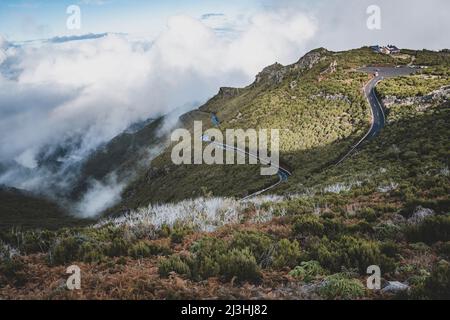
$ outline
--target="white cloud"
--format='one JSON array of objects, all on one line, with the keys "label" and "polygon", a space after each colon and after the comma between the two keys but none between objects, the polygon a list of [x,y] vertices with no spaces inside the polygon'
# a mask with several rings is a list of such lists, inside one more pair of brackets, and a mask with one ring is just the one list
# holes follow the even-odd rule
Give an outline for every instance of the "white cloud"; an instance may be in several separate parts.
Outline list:
[{"label": "white cloud", "polygon": [[6,43],[6,38],[5,40],[1,34],[0,37],[0,47],[2,50],[5,46],[7,42]]},{"label": "white cloud", "polygon": [[[29,168],[34,168],[39,154],[69,141],[77,143],[69,155],[60,160],[64,163],[63,168],[84,158],[93,150],[127,128],[131,123],[166,113],[196,101],[203,101],[215,94],[220,86],[240,86],[249,84],[262,68],[277,61],[284,63],[294,62],[305,52],[305,42],[312,37],[316,29],[315,22],[303,14],[280,11],[276,13],[260,13],[249,19],[246,30],[233,39],[225,39],[199,20],[186,16],[171,17],[166,28],[151,44],[131,41],[125,36],[112,35],[92,40],[49,43],[7,49],[0,70],[0,162],[15,161]],[[26,175],[9,173],[0,178],[0,182],[43,189],[36,181],[40,181],[41,170],[36,169]],[[103,208],[101,204],[95,204],[87,209],[91,214]],[[97,197],[110,205],[111,201],[96,193]],[[50,179],[62,179],[61,175],[52,174]],[[91,195],[86,195],[89,203]],[[60,181],[52,182],[61,185]]]},{"label": "white cloud", "polygon": [[311,40],[317,31],[317,25],[314,19],[301,12],[296,11],[292,12],[282,10],[280,11],[257,14],[251,18],[249,28],[235,42],[230,43],[229,57],[229,61],[243,68],[247,74],[255,75],[263,67],[274,62],[279,62],[283,64],[291,63],[300,58],[301,54],[305,52],[309,40]]},{"label": "white cloud", "polygon": [[115,176],[110,176],[108,180],[104,183],[97,181],[93,181],[89,189],[79,203],[75,206],[74,211],[80,216],[85,218],[94,216],[100,212],[115,204],[120,199],[120,195],[125,185],[117,181]]},{"label": "white cloud", "polygon": [[24,167],[29,169],[33,169],[37,167],[38,165],[36,160],[34,156],[34,153],[32,149],[28,149],[20,155],[14,159],[17,163]]},{"label": "white cloud", "polygon": [[[301,2],[292,0],[265,0],[267,10],[252,14],[247,13],[231,16],[220,14],[204,15],[197,19],[186,16],[175,16],[169,19],[166,29],[156,38],[149,41],[131,41],[129,37],[110,34],[102,38],[58,43],[46,42],[18,47],[10,46],[0,35],[0,163],[16,163],[14,169],[0,176],[0,182],[32,190],[48,190],[70,186],[71,176],[66,169],[85,158],[96,148],[127,128],[133,122],[167,113],[206,99],[216,93],[220,86],[242,86],[250,83],[262,68],[277,61],[283,64],[292,63],[308,50],[322,45],[335,51],[375,43],[394,43],[401,47],[439,49],[449,47],[448,36],[443,30],[449,30],[448,0],[412,1],[401,0],[395,1],[379,0],[377,4],[382,8],[382,31],[371,31],[366,28],[366,8],[373,2],[365,0]],[[97,182],[77,208],[89,214],[94,214],[116,200],[119,190],[108,184]],[[58,145],[71,146],[70,153],[61,159],[62,169],[57,173],[37,167],[39,155],[52,152]],[[87,3],[107,3],[103,0],[81,0]]]},{"label": "white cloud", "polygon": [[[395,44],[402,48],[439,50],[450,47],[450,39],[444,30],[450,30],[450,20],[447,15],[450,10],[450,2],[446,0],[394,0],[318,0],[309,2],[292,0],[266,0],[273,8],[288,8],[293,11],[299,11],[306,12],[317,19],[318,31],[308,44],[310,48],[323,46],[331,50],[347,50],[373,44]],[[381,30],[369,30],[366,23],[369,16],[365,10],[371,5],[378,5],[381,10]]]},{"label": "white cloud", "polygon": [[6,60],[7,56],[5,51],[8,45],[7,41],[3,38],[1,34],[0,35],[0,65]]}]

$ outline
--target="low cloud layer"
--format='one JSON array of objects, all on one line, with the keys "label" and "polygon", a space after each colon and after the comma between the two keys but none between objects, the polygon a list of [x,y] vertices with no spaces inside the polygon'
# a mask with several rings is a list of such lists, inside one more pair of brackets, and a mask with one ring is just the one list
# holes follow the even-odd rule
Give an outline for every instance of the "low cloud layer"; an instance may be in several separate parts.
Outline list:
[{"label": "low cloud layer", "polygon": [[[123,131],[134,122],[161,115],[196,101],[204,101],[217,92],[219,86],[240,86],[249,84],[263,67],[276,61],[287,63],[297,60],[305,50],[306,42],[314,36],[317,27],[313,19],[301,13],[280,11],[256,14],[247,21],[246,29],[227,38],[202,21],[186,16],[176,16],[169,19],[166,29],[153,41],[131,41],[127,36],[110,34],[100,38],[77,41],[44,42],[12,47],[2,39],[0,43],[0,163],[6,164],[9,169],[0,172],[0,183],[36,191],[51,190],[51,186],[70,187],[70,181],[64,169],[84,160],[93,150]],[[117,194],[121,187],[115,188],[94,182],[89,194],[84,196],[85,201],[77,206],[86,215],[94,215],[116,200],[116,196],[99,197],[99,190]],[[59,172],[50,172],[39,167],[39,159],[58,148],[70,149],[58,161],[63,163]]]},{"label": "low cloud layer", "polygon": [[93,180],[88,190],[83,197],[72,209],[82,217],[86,218],[94,216],[112,206],[120,200],[120,195],[126,183],[122,181],[118,181],[114,174],[112,174],[103,182]]},{"label": "low cloud layer", "polygon": [[[0,36],[0,183],[49,194],[57,198],[69,189],[78,171],[72,170],[97,148],[136,122],[185,109],[212,96],[222,86],[242,86],[251,83],[258,72],[266,66],[275,62],[286,64],[294,62],[307,51],[322,46],[336,51],[378,43],[382,44],[393,43],[401,47],[439,49],[450,46],[446,32],[450,27],[448,0],[414,1],[398,0],[380,0],[375,3],[367,0],[320,0],[312,2],[303,2],[291,0],[267,0],[263,11],[230,16],[219,12],[204,14],[197,19],[187,16],[172,16],[159,36],[153,39],[134,41],[130,36],[113,34],[83,35],[64,37],[18,45],[11,44]],[[123,184],[110,179],[106,181],[91,181],[91,186],[80,203],[70,205],[83,216],[95,215],[118,200]],[[381,8],[381,30],[369,30],[366,26],[367,15],[366,8],[373,3]],[[55,160],[60,164],[57,169],[42,166],[42,160],[58,152],[62,155]]]}]

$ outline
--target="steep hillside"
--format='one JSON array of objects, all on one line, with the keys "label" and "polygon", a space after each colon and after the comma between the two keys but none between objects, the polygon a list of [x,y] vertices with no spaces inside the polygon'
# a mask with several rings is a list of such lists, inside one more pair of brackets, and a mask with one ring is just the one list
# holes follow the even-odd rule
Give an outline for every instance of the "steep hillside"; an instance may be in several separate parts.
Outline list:
[{"label": "steep hillside", "polygon": [[69,216],[67,212],[59,205],[47,199],[17,189],[4,187],[0,187],[0,230],[7,230],[14,228],[18,230],[23,229],[48,229],[55,230],[64,227],[84,226],[92,223],[93,220],[79,219]]},{"label": "steep hillside", "polygon": [[162,128],[164,123],[164,116],[155,120],[149,121],[141,126],[135,125],[125,132],[116,137],[108,143],[97,150],[83,163],[76,183],[71,192],[71,197],[76,199],[86,191],[89,186],[90,181],[94,179],[100,181],[106,181],[110,175],[115,175],[116,182],[119,183],[133,179],[142,170],[148,167],[151,161],[164,147],[167,137],[166,133],[162,132]]},{"label": "steep hillside", "polygon": [[[142,207],[114,218],[106,218],[87,228],[73,228],[54,231],[0,232],[0,298],[87,299],[319,299],[450,299],[450,177],[449,173],[450,91],[450,55],[445,52],[406,51],[409,56],[400,58],[374,54],[364,49],[334,54],[322,49],[314,51],[292,66],[275,65],[262,72],[251,86],[241,89],[224,88],[202,108],[182,117],[186,127],[195,118],[209,119],[209,112],[216,112],[222,121],[220,128],[279,125],[290,130],[283,135],[282,157],[294,170],[293,176],[277,190],[278,195],[262,196],[243,202],[235,198],[212,197],[211,194],[241,195],[264,184],[255,168],[244,166],[186,166],[176,167],[170,164],[167,150],[153,161],[150,169],[127,190],[123,208]],[[375,89],[386,110],[386,125],[378,136],[365,142],[353,155],[337,166],[333,162],[365,132],[369,124],[369,109],[360,89],[370,75],[354,71],[362,65],[410,63],[414,58],[429,66],[412,75],[383,80]],[[82,291],[62,290],[61,283],[65,267],[73,264],[80,266],[83,276]],[[368,266],[379,266],[381,273],[381,289],[373,290],[366,287]],[[204,193],[204,198],[156,205],[155,201],[190,197]],[[294,100],[291,89],[299,95]]]},{"label": "steep hillside", "polygon": [[[281,130],[281,159],[295,171],[294,179],[290,179],[284,189],[298,190],[298,185],[314,173],[334,161],[358,139],[362,136],[369,126],[370,114],[368,105],[361,93],[362,86],[370,78],[367,74],[356,72],[356,68],[366,65],[393,65],[409,63],[408,59],[376,54],[366,47],[361,49],[336,53],[321,49],[314,50],[292,65],[286,67],[276,64],[265,68],[256,78],[254,83],[242,89],[222,88],[219,93],[198,110],[190,113],[183,118],[187,127],[191,127],[194,120],[203,120],[204,126],[212,126],[208,114],[212,112],[216,113],[221,122],[220,128],[223,132],[228,128],[275,128]],[[150,169],[128,188],[124,193],[124,200],[118,208],[134,208],[154,201],[170,201],[210,194],[225,196],[244,196],[272,182],[276,177],[259,177],[259,167],[238,165],[212,166],[197,165],[175,166],[170,161],[170,147],[154,160]]]},{"label": "steep hillside", "polygon": [[359,152],[338,167],[331,167],[315,175],[308,182],[308,186],[330,184],[336,182],[357,183],[363,183],[369,188],[375,188],[382,185],[397,185],[405,200],[439,198],[448,196],[448,187],[449,143],[448,136],[449,128],[450,56],[448,54],[446,62],[423,69],[414,75],[384,80],[376,87],[377,93],[386,109],[387,123],[385,127],[377,138],[365,144]]},{"label": "steep hillside", "polygon": [[[47,228],[54,229],[82,224],[83,220],[70,217],[75,214],[74,204],[79,203],[94,181],[106,184],[117,183],[126,183],[132,180],[148,167],[152,159],[164,148],[168,133],[163,131],[164,117],[134,125],[130,129],[116,137],[91,154],[87,159],[62,168],[63,164],[58,158],[65,157],[70,153],[70,148],[66,147],[55,148],[39,157],[39,169],[49,174],[61,172],[61,182],[53,186],[48,186],[47,194],[51,193],[51,197],[23,192],[10,188],[1,190],[2,198],[0,205],[2,218],[0,222],[2,230],[16,227],[35,228]],[[15,164],[10,164],[4,168],[0,165],[0,173],[12,168]],[[25,175],[31,173],[25,168],[16,167]],[[87,219],[84,225],[92,221]]]}]

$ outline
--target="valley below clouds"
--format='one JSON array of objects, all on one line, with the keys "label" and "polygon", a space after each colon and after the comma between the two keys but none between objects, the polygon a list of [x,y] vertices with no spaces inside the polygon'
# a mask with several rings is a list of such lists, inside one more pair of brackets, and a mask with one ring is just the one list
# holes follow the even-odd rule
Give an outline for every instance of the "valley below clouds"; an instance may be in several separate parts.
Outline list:
[{"label": "valley below clouds", "polygon": [[[70,191],[79,167],[95,150],[125,130],[134,123],[172,113],[175,118],[190,108],[197,107],[216,93],[221,86],[243,86],[251,83],[258,72],[267,65],[277,61],[284,63],[294,62],[305,50],[306,42],[314,36],[317,27],[313,19],[302,13],[291,13],[281,11],[259,13],[250,19],[244,31],[225,35],[217,32],[204,21],[183,15],[170,17],[166,27],[156,39],[134,40],[127,35],[109,33],[92,39],[78,38],[72,41],[39,41],[17,44],[1,39],[0,48],[0,184],[36,192],[64,201],[64,195]],[[93,181],[86,195],[81,198],[85,203],[72,204],[72,208],[81,208],[78,213],[94,215],[117,199],[121,189],[105,185],[106,181]],[[92,201],[93,196],[100,200]]]},{"label": "valley below clouds", "polygon": [[[309,50],[322,46],[332,50],[340,50],[377,43],[394,42],[402,47],[440,49],[448,45],[448,39],[429,18],[435,14],[443,26],[450,26],[441,16],[446,10],[435,10],[446,6],[446,1],[435,0],[422,5],[418,0],[413,7],[408,1],[380,1],[383,10],[383,32],[372,32],[365,27],[367,1],[347,1],[349,10],[341,10],[342,1],[318,1],[314,5],[286,0],[282,1],[267,1],[255,10],[235,15],[218,12],[204,13],[197,17],[185,15],[171,15],[156,36],[149,38],[136,37],[127,33],[87,33],[54,37],[49,39],[17,42],[3,37],[0,29],[0,184],[43,194],[65,204],[82,165],[91,154],[136,123],[170,114],[165,128],[169,129],[181,114],[199,106],[217,93],[220,87],[240,87],[248,85],[263,68],[276,62],[283,64],[293,63]],[[118,199],[123,187],[110,186],[114,172],[109,177],[104,181],[89,181],[88,193],[81,197],[88,202],[69,204],[77,214],[94,215]],[[99,200],[93,201],[93,193]],[[424,8],[419,15],[418,8]]]}]

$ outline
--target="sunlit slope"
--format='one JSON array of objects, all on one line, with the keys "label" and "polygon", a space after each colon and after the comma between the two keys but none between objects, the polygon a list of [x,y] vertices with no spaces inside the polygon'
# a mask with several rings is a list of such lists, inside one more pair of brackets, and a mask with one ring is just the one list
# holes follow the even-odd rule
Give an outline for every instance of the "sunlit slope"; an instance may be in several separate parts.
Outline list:
[{"label": "sunlit slope", "polygon": [[[390,65],[405,64],[411,61],[403,56],[399,58],[373,53],[368,47],[344,52],[331,52],[324,49],[318,49],[309,53],[292,65],[286,66],[275,64],[266,68],[256,76],[255,82],[244,88],[222,88],[217,95],[200,108],[182,117],[186,127],[191,127],[194,120],[203,120],[205,129],[211,125],[208,114],[215,111],[221,122],[220,129],[225,130],[229,128],[280,129],[281,142],[280,149],[282,160],[294,170],[294,176],[282,189],[296,190],[301,183],[315,172],[326,166],[340,155],[366,131],[370,124],[370,112],[361,90],[369,76],[355,70],[363,65]],[[170,156],[170,147],[152,162],[151,168],[131,185],[123,194],[124,201],[114,210],[133,208],[153,202],[183,199],[207,194],[233,196],[243,196],[277,180],[277,177],[260,177],[259,166],[233,165],[185,165],[179,166],[173,165]]]}]

